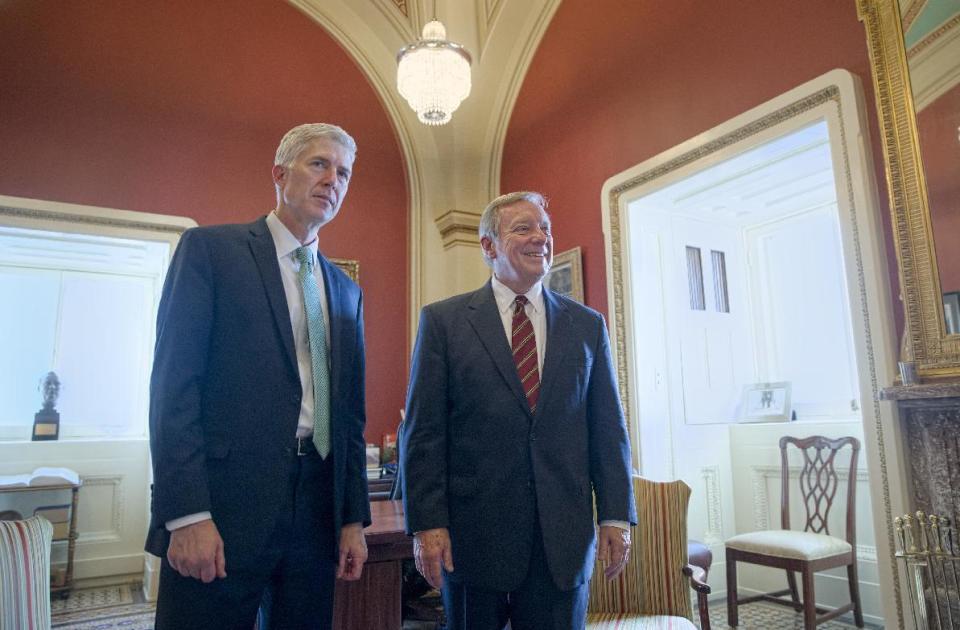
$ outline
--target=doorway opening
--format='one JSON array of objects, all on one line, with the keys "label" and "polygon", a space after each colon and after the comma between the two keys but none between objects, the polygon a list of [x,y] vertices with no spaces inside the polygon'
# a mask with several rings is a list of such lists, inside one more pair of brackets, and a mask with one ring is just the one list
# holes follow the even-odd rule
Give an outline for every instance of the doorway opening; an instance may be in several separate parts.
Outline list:
[{"label": "doorway opening", "polygon": [[[692,488],[688,535],[709,545],[715,559],[709,575],[715,598],[726,594],[723,541],[736,534],[779,527],[780,482],[779,439],[783,436],[857,437],[866,452],[855,479],[841,479],[841,493],[849,483],[857,484],[857,544],[861,591],[866,621],[882,625],[886,614],[883,592],[895,590],[889,564],[887,480],[882,462],[882,427],[889,412],[876,404],[878,364],[895,365],[889,311],[879,307],[889,298],[881,234],[874,215],[872,175],[861,144],[849,142],[861,132],[859,97],[852,75],[836,70],[608,180],[603,194],[612,326],[622,392],[626,402],[637,469],[644,477],[685,480]],[[767,591],[786,580],[784,572],[741,565],[739,587],[742,595]],[[815,591],[818,605],[836,607],[846,603],[844,574],[818,573]],[[831,534],[843,537],[842,510],[835,510],[829,520]]]}]

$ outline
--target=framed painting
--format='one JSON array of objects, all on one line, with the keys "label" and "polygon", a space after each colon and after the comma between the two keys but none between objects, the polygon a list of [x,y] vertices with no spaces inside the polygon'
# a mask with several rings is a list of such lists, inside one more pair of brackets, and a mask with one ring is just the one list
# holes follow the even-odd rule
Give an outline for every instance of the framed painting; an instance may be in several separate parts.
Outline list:
[{"label": "framed painting", "polygon": [[555,292],[573,299],[580,303],[584,303],[584,292],[580,246],[554,255],[553,265],[543,280],[544,286]]},{"label": "framed painting", "polygon": [[330,262],[339,268],[351,278],[355,283],[359,284],[359,261],[347,259],[329,258]]}]

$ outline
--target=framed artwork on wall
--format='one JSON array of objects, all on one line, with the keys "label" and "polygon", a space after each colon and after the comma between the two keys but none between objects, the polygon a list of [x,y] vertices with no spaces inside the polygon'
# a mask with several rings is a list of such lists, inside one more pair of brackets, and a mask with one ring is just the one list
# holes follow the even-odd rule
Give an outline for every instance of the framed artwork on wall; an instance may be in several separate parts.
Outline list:
[{"label": "framed artwork on wall", "polygon": [[785,422],[791,420],[791,384],[787,382],[774,382],[772,383],[757,383],[744,386],[741,404],[740,422],[748,423],[753,422]]},{"label": "framed artwork on wall", "polygon": [[580,246],[554,255],[553,265],[543,280],[544,286],[555,292],[575,300],[580,303],[584,303],[584,293],[581,254]]},{"label": "framed artwork on wall", "polygon": [[329,258],[330,262],[339,268],[351,278],[354,282],[359,284],[359,261],[347,259]]}]

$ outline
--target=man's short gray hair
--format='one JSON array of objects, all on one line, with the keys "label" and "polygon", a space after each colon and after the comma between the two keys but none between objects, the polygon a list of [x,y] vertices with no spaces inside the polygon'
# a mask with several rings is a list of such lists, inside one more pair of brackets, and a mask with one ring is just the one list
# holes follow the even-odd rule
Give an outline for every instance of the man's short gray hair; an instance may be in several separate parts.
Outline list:
[{"label": "man's short gray hair", "polygon": [[500,224],[502,208],[521,201],[526,201],[537,206],[546,213],[548,204],[546,197],[542,193],[531,191],[519,191],[502,195],[491,201],[483,211],[480,220],[478,232],[481,239],[485,237],[495,240],[499,237]]},{"label": "man's short gray hair", "polygon": [[326,123],[306,123],[293,128],[284,135],[276,151],[274,165],[289,167],[308,144],[319,138],[326,138],[338,143],[348,150],[355,159],[358,148],[353,138],[339,126]]}]

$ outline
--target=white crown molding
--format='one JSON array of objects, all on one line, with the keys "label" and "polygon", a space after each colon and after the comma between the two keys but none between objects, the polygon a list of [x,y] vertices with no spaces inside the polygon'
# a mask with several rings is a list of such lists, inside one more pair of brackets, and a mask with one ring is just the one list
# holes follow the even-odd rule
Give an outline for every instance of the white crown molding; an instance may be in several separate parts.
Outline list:
[{"label": "white crown molding", "polygon": [[27,227],[36,227],[35,223],[46,223],[58,229],[96,228],[115,231],[136,230],[161,234],[169,233],[177,235],[198,224],[193,219],[171,215],[167,215],[35,199],[0,195],[0,222],[17,225],[22,224]]},{"label": "white crown molding", "polygon": [[911,85],[914,98],[916,111],[920,112],[940,96],[954,87],[960,80],[960,13],[949,20],[908,51]]}]

